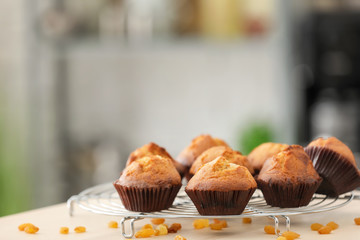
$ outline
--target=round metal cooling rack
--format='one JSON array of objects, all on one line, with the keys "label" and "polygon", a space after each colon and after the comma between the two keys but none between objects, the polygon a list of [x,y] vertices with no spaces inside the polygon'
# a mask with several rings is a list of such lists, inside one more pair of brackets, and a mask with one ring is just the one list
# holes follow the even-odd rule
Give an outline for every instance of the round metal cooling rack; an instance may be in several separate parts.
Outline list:
[{"label": "round metal cooling rack", "polygon": [[[287,216],[301,214],[314,213],[327,211],[339,208],[349,203],[354,197],[353,192],[334,198],[330,198],[324,195],[318,194],[314,195],[309,205],[297,208],[281,208],[268,206],[260,190],[256,190],[244,211],[241,215],[207,216],[200,215],[192,202],[185,192],[183,187],[179,192],[171,208],[157,212],[146,213],[142,212],[134,212],[126,210],[121,202],[119,197],[112,184],[113,183],[106,183],[89,188],[76,195],[68,199],[67,204],[70,216],[73,216],[75,203],[81,208],[94,213],[115,216],[122,216],[121,224],[122,230],[122,235],[126,238],[131,238],[135,232],[135,221],[145,218],[225,218],[264,217],[273,218],[276,234],[279,227],[279,217],[285,218],[286,228],[288,232],[290,229],[290,218]],[[130,232],[126,234],[125,227],[125,221],[130,221]]]}]

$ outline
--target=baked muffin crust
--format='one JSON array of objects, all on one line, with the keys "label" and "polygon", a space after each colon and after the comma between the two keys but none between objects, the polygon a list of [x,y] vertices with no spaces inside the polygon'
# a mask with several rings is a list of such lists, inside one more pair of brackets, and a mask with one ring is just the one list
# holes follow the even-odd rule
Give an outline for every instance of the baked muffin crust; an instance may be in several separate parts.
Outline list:
[{"label": "baked muffin crust", "polygon": [[314,168],[311,160],[302,147],[298,145],[291,145],[284,150],[275,155],[264,163],[263,167],[259,173],[258,178],[266,182],[271,182],[278,181],[286,183],[290,182],[293,184],[304,182],[308,183],[320,181],[321,179],[320,177]]},{"label": "baked muffin crust", "polygon": [[119,179],[119,184],[130,187],[146,188],[155,187],[168,187],[181,184],[181,178],[179,174],[173,164],[169,158],[165,158],[158,155],[152,155],[143,157],[136,160],[126,167]]},{"label": "baked muffin crust", "polygon": [[146,144],[132,152],[129,157],[127,161],[126,166],[127,166],[138,159],[142,158],[146,156],[150,156],[157,155],[166,158],[170,159],[172,163],[173,163],[177,170],[180,174],[181,175],[185,172],[185,167],[180,164],[181,163],[176,162],[166,150],[166,149],[152,142],[151,142],[147,144]]},{"label": "baked muffin crust", "polygon": [[202,166],[200,170],[192,177],[187,186],[186,189],[191,190],[202,190],[223,191],[242,190],[246,190],[257,187],[256,182],[246,167],[240,166],[236,164],[231,163],[224,157],[219,156],[214,160]]},{"label": "baked muffin crust", "polygon": [[191,166],[195,160],[201,153],[210,148],[216,146],[228,146],[223,140],[216,138],[214,138],[209,135],[201,135],[193,139],[189,146],[186,147],[179,155],[177,159],[181,164],[187,167],[191,167]]},{"label": "baked muffin crust", "polygon": [[226,158],[230,163],[233,163],[241,166],[245,166],[250,172],[253,175],[254,171],[252,167],[249,163],[246,156],[244,156],[239,152],[231,149],[231,148],[223,146],[217,146],[208,149],[202,153],[199,157],[197,157],[195,161],[192,165],[190,169],[190,173],[194,175],[203,165],[209,162],[210,162],[220,156],[222,156]]},{"label": "baked muffin crust", "polygon": [[270,158],[274,155],[282,151],[288,147],[289,145],[285,144],[268,142],[262,144],[258,146],[254,149],[252,151],[248,156],[248,160],[251,165],[255,171],[255,172],[259,172],[263,166],[266,160]]}]

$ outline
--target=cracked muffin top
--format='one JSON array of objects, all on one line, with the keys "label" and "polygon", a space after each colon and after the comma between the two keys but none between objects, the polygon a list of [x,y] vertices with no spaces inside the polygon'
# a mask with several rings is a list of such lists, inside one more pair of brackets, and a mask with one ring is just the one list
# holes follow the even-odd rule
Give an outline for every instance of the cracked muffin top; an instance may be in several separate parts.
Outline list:
[{"label": "cracked muffin top", "polygon": [[231,163],[224,157],[219,156],[214,160],[202,166],[190,180],[187,185],[185,189],[192,190],[204,190],[225,191],[242,190],[246,190],[257,187],[256,182],[246,167]]},{"label": "cracked muffin top", "polygon": [[199,157],[197,157],[195,161],[192,165],[190,169],[190,173],[194,175],[203,165],[209,162],[210,162],[220,156],[224,157],[231,163],[237,164],[241,166],[245,166],[250,172],[253,175],[254,171],[252,167],[249,163],[246,156],[244,156],[239,152],[232,149],[228,147],[222,146],[217,146],[208,149],[202,153]]}]

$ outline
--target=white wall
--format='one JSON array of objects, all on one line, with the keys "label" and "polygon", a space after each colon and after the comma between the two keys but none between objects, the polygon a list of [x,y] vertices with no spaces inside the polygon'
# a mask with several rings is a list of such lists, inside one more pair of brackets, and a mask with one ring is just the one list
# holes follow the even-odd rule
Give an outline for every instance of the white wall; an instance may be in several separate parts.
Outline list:
[{"label": "white wall", "polygon": [[287,114],[288,99],[284,87],[286,81],[280,71],[281,55],[278,51],[276,42],[272,40],[256,40],[233,43],[229,45],[189,43],[171,44],[148,47],[123,47],[108,45],[97,47],[92,43],[73,47],[69,53],[69,70],[71,108],[72,128],[73,136],[80,141],[106,135],[111,136],[117,135],[126,141],[131,149],[150,141],[154,141],[164,146],[175,156],[195,136],[202,133],[209,133],[225,139],[235,148],[238,130],[254,119],[269,121],[277,132],[279,141],[293,141],[293,136],[281,131],[285,126],[290,128],[294,126],[291,122],[291,115]]}]

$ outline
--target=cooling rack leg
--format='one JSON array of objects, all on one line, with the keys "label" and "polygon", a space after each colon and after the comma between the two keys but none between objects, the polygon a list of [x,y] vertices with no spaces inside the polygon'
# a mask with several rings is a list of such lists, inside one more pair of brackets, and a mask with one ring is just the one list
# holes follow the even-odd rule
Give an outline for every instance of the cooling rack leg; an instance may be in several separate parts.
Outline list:
[{"label": "cooling rack leg", "polygon": [[70,197],[67,201],[67,207],[69,211],[69,215],[72,216],[73,216],[74,209],[74,205],[76,196],[74,196]]},{"label": "cooling rack leg", "polygon": [[290,222],[290,218],[288,216],[282,215],[283,219],[284,217],[286,221],[286,231],[290,231],[290,226],[291,228]]},{"label": "cooling rack leg", "polygon": [[279,231],[280,233],[279,228],[279,221],[277,217],[273,216],[268,216],[274,220],[274,223],[275,233],[278,237],[279,235]]},{"label": "cooling rack leg", "polygon": [[[132,238],[135,232],[135,221],[143,219],[144,218],[138,217],[124,217],[120,222],[122,231],[122,235],[126,238]],[[128,220],[130,220],[130,233],[127,234],[125,228],[125,222]]]}]

